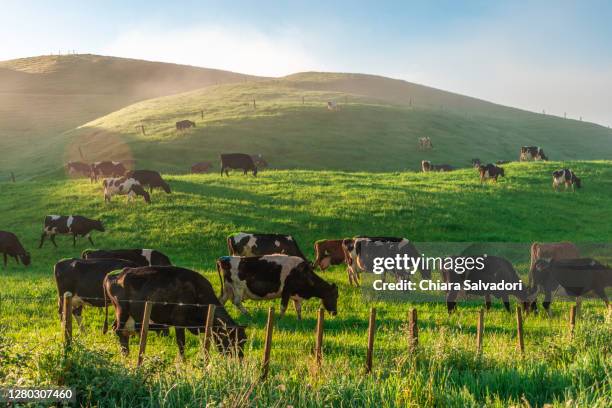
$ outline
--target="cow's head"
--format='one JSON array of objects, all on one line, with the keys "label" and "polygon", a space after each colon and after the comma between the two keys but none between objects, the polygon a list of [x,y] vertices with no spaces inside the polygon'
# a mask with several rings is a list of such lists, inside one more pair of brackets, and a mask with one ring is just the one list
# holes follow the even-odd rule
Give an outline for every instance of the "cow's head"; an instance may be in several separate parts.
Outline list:
[{"label": "cow's head", "polygon": [[150,194],[146,191],[144,191],[143,190],[142,195],[146,203],[150,204],[151,202]]},{"label": "cow's head", "polygon": [[574,183],[577,188],[581,188],[581,179],[575,176],[574,181]]},{"label": "cow's head", "polygon": [[326,287],[323,292],[322,297],[322,302],[325,309],[333,316],[337,315],[337,302],[339,294],[337,284],[331,284]]},{"label": "cow's head", "polygon": [[331,264],[332,257],[330,255],[326,255],[319,261],[314,265],[315,267],[318,266],[322,271],[327,269]]},{"label": "cow's head", "polygon": [[19,257],[23,265],[27,266],[30,265],[31,261],[31,256],[29,252],[24,252],[23,254],[19,255]]},{"label": "cow's head", "polygon": [[169,185],[169,184],[164,181],[163,180],[161,185],[163,189],[166,193],[171,193],[171,189]]},{"label": "cow's head", "polygon": [[99,220],[93,220],[93,229],[101,232],[105,232],[105,229],[101,221]]},{"label": "cow's head", "polygon": [[539,272],[544,270],[549,267],[552,260],[552,258],[548,258],[548,259],[541,258],[536,261],[534,265],[534,269]]},{"label": "cow's head", "polygon": [[500,176],[505,177],[505,173],[504,168],[500,167],[498,167],[498,171]]}]

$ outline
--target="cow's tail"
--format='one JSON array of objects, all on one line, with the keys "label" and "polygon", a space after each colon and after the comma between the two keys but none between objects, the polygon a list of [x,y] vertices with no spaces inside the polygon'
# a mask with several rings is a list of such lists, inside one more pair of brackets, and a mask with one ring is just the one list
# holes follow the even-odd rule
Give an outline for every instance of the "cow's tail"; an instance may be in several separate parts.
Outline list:
[{"label": "cow's tail", "polygon": [[[221,272],[221,267],[220,260],[217,260],[216,264],[217,268],[218,275],[220,282],[220,294],[219,298],[221,298],[223,297],[224,289],[224,285],[223,278]],[[229,242],[229,237],[228,239],[228,244]]]},{"label": "cow's tail", "polygon": [[108,298],[106,290],[106,278],[103,283],[104,303],[105,311],[105,315],[103,329],[103,334],[106,334],[108,331]]},{"label": "cow's tail", "polygon": [[530,258],[529,281],[529,288],[532,289],[535,287],[535,265],[537,261],[537,258],[539,245],[536,241],[531,245],[530,252]]},{"label": "cow's tail", "polygon": [[227,238],[226,242],[227,242],[228,253],[231,257],[231,255],[235,255],[233,244],[232,235],[229,235]]}]

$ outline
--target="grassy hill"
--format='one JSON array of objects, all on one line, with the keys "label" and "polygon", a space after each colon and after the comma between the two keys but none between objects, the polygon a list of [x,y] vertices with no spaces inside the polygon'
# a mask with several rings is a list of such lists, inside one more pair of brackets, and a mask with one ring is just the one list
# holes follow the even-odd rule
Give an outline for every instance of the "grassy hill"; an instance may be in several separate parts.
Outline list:
[{"label": "grassy hill", "polygon": [[[140,102],[85,124],[71,134],[75,148],[71,153],[74,158],[77,145],[82,145],[93,158],[135,158],[139,167],[160,169],[164,171],[183,172],[193,163],[206,159],[217,163],[219,153],[236,151],[263,154],[275,168],[330,169],[357,171],[393,171],[419,168],[422,159],[465,167],[474,156],[488,161],[517,159],[519,147],[523,145],[540,145],[555,160],[604,159],[612,157],[612,130],[596,125],[513,109],[475,99],[401,81],[367,75],[347,74],[304,73],[259,82],[228,84]],[[174,122],[189,118],[197,123],[196,129],[181,133],[175,131]],[[423,136],[431,136],[435,148],[429,152],[418,151],[417,140]],[[325,108],[328,100],[338,101],[339,110],[333,113]],[[142,136],[137,129],[139,125],[145,125],[147,134]]]},{"label": "grassy hill", "polygon": [[[86,181],[70,180],[0,184],[0,194],[11,199],[0,201],[0,213],[11,215],[2,219],[0,229],[15,231],[32,254],[33,266],[26,268],[12,264],[0,274],[0,384],[42,385],[61,382],[77,387],[81,404],[140,406],[163,397],[164,406],[198,406],[202,400],[234,406],[240,396],[255,405],[320,406],[324,405],[427,406],[509,406],[554,404],[609,407],[611,394],[610,325],[604,323],[602,301],[586,301],[573,342],[567,334],[567,303],[554,301],[552,318],[529,316],[525,322],[526,355],[520,359],[516,347],[514,316],[504,312],[498,301],[486,316],[483,356],[474,353],[476,315],[482,303],[460,304],[458,314],[448,317],[444,304],[426,304],[379,296],[368,290],[349,287],[343,267],[333,268],[320,276],[340,285],[339,316],[326,320],[323,370],[317,375],[309,355],[314,339],[316,300],[305,302],[303,322],[297,322],[292,308],[275,329],[270,380],[261,384],[257,379],[262,350],[266,307],[278,307],[278,301],[246,302],[252,317],[241,316],[228,302],[228,311],[249,327],[245,361],[229,361],[214,353],[206,366],[199,358],[197,337],[187,334],[187,362],[178,362],[173,337],[150,336],[144,368],[135,370],[137,339],[132,340],[132,354],[126,361],[119,354],[115,335],[101,336],[102,310],[85,309],[86,333],[75,330],[76,345],[71,353],[63,355],[51,266],[60,258],[77,256],[89,245],[81,239],[73,249],[69,238],[59,238],[57,250],[48,241],[43,249],[36,249],[44,215],[77,213],[102,219],[108,231],[92,236],[98,248],[155,247],[167,253],[175,264],[199,270],[219,289],[214,260],[226,252],[225,235],[240,230],[292,233],[310,257],[314,240],[360,234],[408,236],[425,255],[446,254],[459,248],[444,242],[499,242],[486,247],[487,253],[508,256],[525,279],[531,240],[573,240],[607,263],[612,259],[611,247],[586,243],[610,242],[612,235],[604,220],[612,203],[612,162],[573,162],[568,164],[583,178],[585,188],[576,193],[552,193],[549,175],[561,162],[507,165],[507,177],[496,184],[481,185],[472,169],[446,174],[396,173],[350,173],[334,171],[264,171],[258,179],[236,175],[225,179],[215,175],[166,175],[174,191],[170,196],[157,191],[150,206],[141,201],[128,204],[121,197],[105,205],[100,187]],[[373,376],[363,376],[368,308],[379,310]],[[405,316],[410,307],[418,307],[420,323],[420,350],[412,354],[406,351]]]},{"label": "grassy hill", "polygon": [[52,55],[13,60],[0,62],[0,150],[12,154],[3,154],[0,160],[0,179],[9,171],[14,171],[18,176],[39,174],[47,171],[64,160],[67,139],[63,133],[99,116],[107,114],[137,101],[176,93],[221,83],[254,80],[255,77],[218,70],[171,64],[93,55]]}]

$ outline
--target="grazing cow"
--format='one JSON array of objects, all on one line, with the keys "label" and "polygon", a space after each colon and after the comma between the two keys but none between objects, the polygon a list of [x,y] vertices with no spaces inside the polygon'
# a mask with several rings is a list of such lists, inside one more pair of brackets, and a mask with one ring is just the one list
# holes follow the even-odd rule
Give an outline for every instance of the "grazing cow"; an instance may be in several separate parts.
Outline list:
[{"label": "grazing cow", "polygon": [[[542,243],[534,242],[531,246],[530,252],[531,256],[529,274],[529,283],[531,294],[535,297],[540,292],[544,292],[544,300],[542,304],[547,313],[550,314],[550,306],[552,298],[552,293],[558,289],[559,284],[550,273],[539,271],[535,266],[537,261],[541,259],[557,261],[557,260],[572,259],[580,258],[580,252],[576,245],[570,242]],[[530,308],[535,311],[538,309],[535,298]]]},{"label": "grazing cow", "polygon": [[163,180],[159,172],[151,170],[135,170],[127,173],[126,176],[128,178],[134,178],[139,182],[141,186],[146,187],[148,186],[151,194],[154,188],[159,188],[163,189],[167,194],[171,193],[171,189],[167,182]]},{"label": "grazing cow", "polygon": [[419,138],[419,149],[423,150],[432,149],[433,147],[431,140],[429,137],[423,137]]},{"label": "grazing cow", "polygon": [[591,292],[603,300],[608,308],[609,304],[605,291],[607,287],[612,286],[612,269],[591,258],[579,258],[577,259],[565,259],[551,260],[539,259],[535,265],[536,273],[546,276],[549,276],[562,287],[568,295],[575,297],[578,308],[580,307],[581,297]]},{"label": "grazing cow", "polygon": [[533,146],[521,146],[520,152],[519,161],[527,161],[536,160],[536,161],[540,160],[544,161],[548,160],[548,158],[541,147]]},{"label": "grazing cow", "polygon": [[74,258],[70,259],[64,259],[56,263],[54,267],[54,274],[58,292],[58,309],[60,320],[62,319],[63,311],[63,297],[66,292],[72,293],[72,310],[79,326],[83,331],[82,318],[82,312],[83,306],[101,307],[105,306],[104,299],[103,282],[105,277],[109,272],[126,267],[136,267],[137,265],[132,262],[127,260],[107,259],[83,259]]},{"label": "grazing cow", "polygon": [[200,162],[195,164],[190,168],[191,173],[208,173],[208,171],[213,167],[212,163],[208,162]]},{"label": "grazing cow", "polygon": [[506,160],[497,160],[496,163],[497,165],[501,165],[510,163],[510,161]]},{"label": "grazing cow", "polygon": [[49,237],[54,246],[57,247],[55,240],[55,235],[60,234],[67,235],[72,233],[73,239],[73,246],[76,246],[76,237],[79,236],[83,237],[86,236],[91,244],[95,245],[91,237],[91,232],[95,230],[102,232],[105,231],[101,221],[91,219],[78,215],[61,216],[59,215],[49,215],[45,217],[43,230],[41,237],[39,248],[41,248],[46,237]]},{"label": "grazing cow", "polygon": [[131,261],[137,266],[151,266],[153,265],[168,266],[172,264],[169,258],[161,252],[153,249],[127,249],[105,250],[99,250],[87,249],[82,252],[81,258],[86,259],[122,259]]},{"label": "grazing cow", "polygon": [[343,239],[339,239],[335,240],[319,240],[314,243],[315,257],[314,268],[319,267],[322,271],[326,269],[331,265],[338,265],[345,262],[344,252],[342,246]]},{"label": "grazing cow", "polygon": [[251,155],[251,157],[254,163],[258,169],[265,168],[269,167],[268,166],[268,164],[261,154],[256,154],[258,155]]},{"label": "grazing cow", "polygon": [[[456,309],[456,299],[460,292],[484,296],[486,309],[489,309],[491,305],[491,295],[502,299],[505,310],[510,311],[510,303],[509,296],[513,295],[523,303],[524,310],[528,310],[528,290],[524,288],[521,280],[510,262],[502,257],[482,255],[478,257],[483,259],[484,268],[478,269],[476,266],[461,273],[457,272],[453,269],[442,268],[441,274],[445,283],[451,285],[447,291],[446,296],[447,309],[450,314]],[[491,285],[510,284],[510,289],[491,287]],[[465,289],[464,284],[470,284],[470,289]],[[477,283],[478,288],[471,287]],[[462,289],[456,288],[458,284]],[[456,259],[461,257],[450,257]]]},{"label": "grazing cow", "polygon": [[327,109],[332,111],[336,111],[338,108],[337,102],[335,101],[328,101],[327,104]]},{"label": "grazing cow", "polygon": [[119,178],[109,178],[103,180],[104,194],[105,202],[110,202],[113,195],[127,195],[127,200],[128,202],[132,200],[137,196],[142,196],[146,203],[151,203],[150,195],[135,178],[121,177]]},{"label": "grazing cow", "polygon": [[28,266],[31,262],[30,253],[26,251],[20,242],[16,235],[11,232],[5,231],[0,231],[0,251],[3,255],[4,267],[6,267],[8,262],[7,256],[12,256],[19,265],[20,260],[23,265]]},{"label": "grazing cow", "polygon": [[[394,257],[398,254],[402,256],[406,255],[411,258],[415,259],[420,257],[420,254],[416,248],[408,239],[392,237],[367,237],[359,236],[357,237],[344,239],[342,243],[343,252],[344,252],[349,284],[359,286],[361,281],[359,276],[361,272],[368,272],[373,273],[372,266],[372,262],[373,258],[378,256],[385,257]],[[391,271],[397,279],[404,279],[409,280],[411,271],[397,270]],[[419,268],[422,278],[427,279],[431,278],[431,270],[421,267]],[[383,275],[383,282],[386,278],[386,269]]]},{"label": "grazing cow", "polygon": [[66,165],[66,170],[69,175],[80,175],[86,177],[90,177],[92,170],[91,165],[81,162],[69,161]]},{"label": "grazing cow", "polygon": [[445,172],[454,170],[454,167],[447,164],[435,165],[432,164],[431,161],[425,160],[424,159],[421,163],[421,167],[423,172],[436,171]]},{"label": "grazing cow", "polygon": [[504,169],[490,163],[486,165],[481,165],[479,168],[480,179],[481,183],[488,179],[493,179],[496,183],[499,176],[504,177],[505,175]]},{"label": "grazing cow", "polygon": [[[121,271],[114,271],[106,276],[103,283],[105,299],[108,298],[115,308],[116,319],[113,328],[119,339],[123,353],[127,355],[129,351],[129,336],[135,334],[140,327],[143,318],[145,301],[154,302],[151,309],[150,322],[158,327],[174,326],[180,355],[184,357],[185,339],[185,328],[197,335],[204,330],[208,305],[216,305],[212,330],[214,340],[219,350],[225,354],[237,353],[239,357],[243,357],[243,345],[246,341],[244,326],[237,325],[216,297],[212,286],[206,278],[194,271],[173,266],[146,266],[135,268],[125,268]],[[105,328],[108,328],[108,303],[106,303],[105,320]]]},{"label": "grazing cow", "polygon": [[337,314],[338,287],[334,284],[329,284],[314,273],[312,264],[299,257],[276,254],[252,257],[225,256],[218,259],[217,267],[222,287],[221,303],[225,304],[229,298],[242,313],[249,314],[242,304],[242,299],[260,300],[281,298],[281,304],[280,317],[284,316],[290,299],[292,299],[297,313],[297,317],[301,320],[301,302],[312,297],[320,298],[325,309],[333,315]]},{"label": "grazing cow", "polygon": [[225,171],[226,176],[230,176],[229,175],[228,169],[242,169],[245,176],[248,171],[252,171],[254,176],[256,177],[258,169],[250,155],[241,153],[230,153],[228,154],[220,154],[221,164],[221,177]]},{"label": "grazing cow", "polygon": [[307,260],[298,245],[296,240],[290,235],[276,234],[246,233],[239,232],[228,236],[227,243],[229,255],[240,256],[256,256],[277,254],[281,254],[300,257],[304,260]]},{"label": "grazing cow", "polygon": [[114,161],[103,161],[99,162],[96,162],[91,165],[91,181],[98,181],[99,177],[120,177],[124,176],[127,170],[124,165],[120,162]]},{"label": "grazing cow", "polygon": [[195,122],[188,120],[184,120],[176,122],[175,127],[176,125],[176,130],[181,131],[194,127],[196,127],[196,126]]},{"label": "grazing cow", "polygon": [[577,188],[581,188],[581,179],[577,177],[573,171],[569,169],[563,169],[561,170],[557,170],[552,173],[553,183],[552,181],[552,186],[555,191],[558,191],[558,189],[563,183],[565,186],[565,190],[571,186],[573,192]]}]

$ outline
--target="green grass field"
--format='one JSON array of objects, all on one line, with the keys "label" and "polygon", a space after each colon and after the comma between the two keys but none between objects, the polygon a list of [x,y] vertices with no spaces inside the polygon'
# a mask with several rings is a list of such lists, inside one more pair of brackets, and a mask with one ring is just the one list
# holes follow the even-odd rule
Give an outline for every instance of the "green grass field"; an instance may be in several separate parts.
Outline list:
[{"label": "green grass field", "polygon": [[[267,307],[279,307],[279,301],[247,302],[251,317],[241,316],[233,305],[227,304],[228,311],[247,327],[246,357],[242,363],[213,354],[209,364],[202,363],[197,337],[188,334],[187,362],[179,361],[173,335],[167,338],[150,335],[144,367],[135,369],[137,338],[132,341],[130,358],[122,358],[114,335],[101,335],[102,310],[85,309],[86,334],[75,329],[75,345],[67,357],[63,355],[52,268],[57,259],[76,256],[90,245],[83,239],[72,249],[71,239],[59,237],[57,250],[48,243],[36,250],[45,214],[79,214],[103,220],[108,232],[93,234],[97,248],[154,247],[169,255],[175,264],[200,271],[219,289],[214,261],[226,253],[225,236],[237,230],[292,233],[308,256],[312,256],[312,242],[322,238],[339,238],[358,234],[403,236],[412,239],[425,254],[459,248],[462,242],[493,242],[489,248],[511,258],[522,277],[526,279],[529,242],[569,240],[585,245],[610,242],[611,234],[605,220],[611,204],[612,161],[587,162],[512,164],[506,166],[507,176],[498,183],[481,185],[474,169],[438,174],[403,172],[355,173],[336,171],[262,171],[257,179],[234,173],[229,179],[213,175],[166,175],[174,191],[170,196],[157,191],[150,206],[141,201],[127,204],[122,196],[105,205],[100,187],[81,180],[36,181],[0,184],[2,222],[0,229],[15,231],[32,254],[33,265],[27,268],[12,263],[0,272],[0,385],[66,384],[77,386],[80,404],[87,406],[259,406],[544,406],[584,406],[607,407],[612,404],[612,330],[601,301],[585,301],[574,339],[570,340],[567,321],[568,302],[553,303],[553,317],[529,316],[525,322],[525,356],[518,353],[514,314],[506,314],[498,301],[486,315],[483,355],[475,355],[476,319],[482,300],[460,304],[458,313],[448,317],[444,303],[413,303],[378,296],[367,290],[350,287],[342,266],[320,273],[323,278],[340,285],[339,314],[326,320],[323,368],[317,373],[311,351],[314,344],[315,312],[320,304],[313,299],[304,305],[304,321],[297,321],[292,307],[275,328],[270,378],[265,382],[258,382]],[[550,184],[550,171],[567,165],[583,178],[584,188],[576,193],[553,193]],[[364,376],[367,318],[370,307],[379,310],[373,374]],[[416,353],[407,351],[406,314],[413,306],[419,310],[420,346]],[[598,258],[608,262],[612,257],[605,246],[591,245]]]}]

